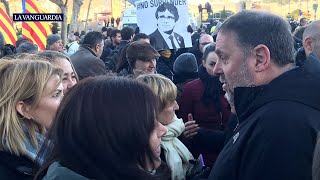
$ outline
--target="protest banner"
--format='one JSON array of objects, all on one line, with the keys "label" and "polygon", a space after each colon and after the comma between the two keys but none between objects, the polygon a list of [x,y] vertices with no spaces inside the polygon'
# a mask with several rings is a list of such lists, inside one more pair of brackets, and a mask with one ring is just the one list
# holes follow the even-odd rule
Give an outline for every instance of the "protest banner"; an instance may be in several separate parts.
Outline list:
[{"label": "protest banner", "polygon": [[150,40],[152,44],[156,50],[176,49],[183,48],[187,48],[192,46],[190,33],[187,32],[187,26],[189,25],[188,4],[187,0],[141,0],[135,2],[137,10],[137,22],[141,32],[146,34],[150,36]]}]

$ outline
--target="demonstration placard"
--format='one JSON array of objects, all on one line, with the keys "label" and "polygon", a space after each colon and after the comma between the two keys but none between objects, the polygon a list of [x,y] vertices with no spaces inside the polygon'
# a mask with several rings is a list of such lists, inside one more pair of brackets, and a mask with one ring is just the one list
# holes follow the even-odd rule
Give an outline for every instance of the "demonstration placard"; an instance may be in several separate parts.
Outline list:
[{"label": "demonstration placard", "polygon": [[140,29],[140,32],[145,33],[150,36],[150,40],[152,44],[156,50],[176,49],[183,48],[187,48],[192,46],[190,33],[187,32],[187,26],[189,25],[188,4],[187,0],[140,0],[135,3],[137,10],[137,23]]}]

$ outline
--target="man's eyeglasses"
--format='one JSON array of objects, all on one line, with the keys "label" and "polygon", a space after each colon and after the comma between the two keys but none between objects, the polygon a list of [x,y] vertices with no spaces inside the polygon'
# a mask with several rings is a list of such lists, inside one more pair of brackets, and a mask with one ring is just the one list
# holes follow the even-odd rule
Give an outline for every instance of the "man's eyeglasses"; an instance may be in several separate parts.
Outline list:
[{"label": "man's eyeglasses", "polygon": [[174,20],[176,18],[172,16],[166,16],[168,17],[164,16],[159,16],[160,20],[161,19]]}]

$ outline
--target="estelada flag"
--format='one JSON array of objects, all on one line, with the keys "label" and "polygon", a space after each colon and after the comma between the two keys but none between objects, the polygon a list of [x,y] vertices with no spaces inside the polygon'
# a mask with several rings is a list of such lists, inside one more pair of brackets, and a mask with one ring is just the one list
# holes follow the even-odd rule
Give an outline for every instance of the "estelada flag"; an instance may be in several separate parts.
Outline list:
[{"label": "estelada flag", "polygon": [[[40,50],[44,50],[46,47],[46,39],[48,35],[52,34],[51,29],[48,22],[42,22],[36,21],[30,22],[22,22],[22,36],[28,39],[34,43],[35,44],[37,44]],[[38,5],[32,0],[22,0],[22,5],[23,13],[48,13],[43,10],[43,8]]]},{"label": "estelada flag", "polygon": [[17,38],[16,31],[14,30],[13,23],[10,18],[7,14],[5,10],[5,8],[4,4],[0,2],[0,31],[4,37],[5,44],[10,44],[15,45]]}]

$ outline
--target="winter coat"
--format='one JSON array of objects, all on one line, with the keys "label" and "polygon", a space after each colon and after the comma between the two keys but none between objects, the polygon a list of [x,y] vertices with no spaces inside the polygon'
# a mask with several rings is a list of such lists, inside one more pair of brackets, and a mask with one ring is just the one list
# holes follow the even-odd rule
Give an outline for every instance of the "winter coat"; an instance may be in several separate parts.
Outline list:
[{"label": "winter coat", "polygon": [[47,173],[43,178],[43,180],[89,180],[89,179],[67,168],[62,166],[57,162],[52,163],[48,169]]},{"label": "winter coat", "polygon": [[65,54],[68,56],[70,56],[76,52],[76,50],[77,52],[80,46],[77,42],[78,41],[73,41],[75,42],[70,42],[72,43],[68,44],[68,48]]},{"label": "winter coat", "polygon": [[17,156],[7,152],[1,151],[0,152],[0,179],[3,180],[32,180],[33,176],[32,172],[33,162],[29,159],[23,156]]},{"label": "winter coat", "polygon": [[[184,87],[184,89],[181,97],[179,106],[178,117],[183,119],[186,122],[188,119],[188,114],[191,113],[199,126],[199,127],[208,129],[213,130],[224,130],[227,124],[230,114],[230,110],[229,105],[226,99],[225,99],[222,94],[221,98],[222,108],[222,113],[217,112],[216,108],[213,102],[208,105],[206,105],[202,102],[201,98],[204,92],[205,88],[203,83],[199,78],[188,83]],[[212,166],[214,162],[218,155],[218,153],[204,153],[204,160],[206,165]],[[197,146],[197,141],[188,147],[196,158],[201,152]]]},{"label": "winter coat", "polygon": [[204,128],[200,128],[197,133],[192,139],[193,143],[195,143],[200,152],[216,153],[217,154],[222,150],[224,146],[230,139],[233,135],[234,130],[237,128],[238,124],[238,120],[236,115],[235,114],[231,114],[229,118],[227,127],[224,131],[218,130],[212,130]]},{"label": "winter coat", "polygon": [[122,40],[118,46],[112,51],[110,53],[107,57],[103,60],[105,64],[107,69],[110,71],[114,72],[116,71],[116,67],[119,61],[119,60],[121,53],[125,46],[129,47],[128,46],[127,44],[131,43],[130,42],[126,40]]},{"label": "winter coat", "polygon": [[80,80],[84,79],[84,78],[97,76],[106,74],[107,72],[105,65],[101,59],[97,57],[95,53],[88,47],[84,45],[81,45],[78,51],[74,53],[74,54],[70,56],[72,63],[78,75]]},{"label": "winter coat", "polygon": [[116,46],[113,45],[111,41],[112,40],[106,40],[105,43],[103,51],[100,58],[102,60],[105,62],[107,58],[116,47]]},{"label": "winter coat", "polygon": [[184,80],[184,81],[177,83],[175,83],[175,76],[174,74],[173,81],[175,84],[177,88],[177,96],[176,100],[178,103],[179,105],[181,100],[181,99],[184,88],[186,84],[194,80],[199,76],[197,75],[193,77],[195,78],[190,77],[190,80],[189,78]]},{"label": "winter coat", "polygon": [[185,122],[188,120],[188,114],[191,113],[199,126],[205,128],[214,130],[219,129],[223,126],[225,127],[229,118],[230,112],[229,104],[225,98],[221,95],[222,107],[223,110],[221,114],[216,112],[215,108],[213,103],[210,103],[207,107],[201,100],[205,87],[201,80],[199,78],[186,84],[184,88],[178,113],[178,118],[182,117]]}]

